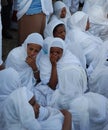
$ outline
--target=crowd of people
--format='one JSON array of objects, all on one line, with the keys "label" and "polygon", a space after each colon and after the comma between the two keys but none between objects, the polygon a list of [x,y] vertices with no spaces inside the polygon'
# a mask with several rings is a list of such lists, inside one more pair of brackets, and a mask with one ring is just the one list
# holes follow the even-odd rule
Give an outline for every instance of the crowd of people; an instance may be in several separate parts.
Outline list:
[{"label": "crowd of people", "polygon": [[[2,9],[0,8],[2,15],[0,15],[0,107],[0,130],[108,130],[108,91],[107,87],[108,81],[108,35],[108,0],[38,0],[6,0],[5,3],[8,3],[5,7],[11,2],[10,8],[16,12],[18,28],[18,47],[13,48],[9,53],[4,62],[2,59],[2,36],[6,36],[5,31],[8,31],[6,24],[3,20],[3,12],[4,6],[2,2]],[[0,7],[2,1],[0,1]]]}]

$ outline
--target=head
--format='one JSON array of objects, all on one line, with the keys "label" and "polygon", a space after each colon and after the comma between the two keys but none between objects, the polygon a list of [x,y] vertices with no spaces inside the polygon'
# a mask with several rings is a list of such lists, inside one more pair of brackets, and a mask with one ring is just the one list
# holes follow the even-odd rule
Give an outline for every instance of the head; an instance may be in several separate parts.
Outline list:
[{"label": "head", "polygon": [[32,33],[29,35],[28,36],[24,42],[22,46],[24,46],[24,48],[25,48],[27,52],[27,56],[32,57],[36,57],[36,56],[40,51],[43,45],[43,40],[42,36],[38,33]]},{"label": "head", "polygon": [[65,40],[66,32],[65,25],[63,24],[59,24],[54,28],[53,32],[53,36],[56,37],[58,37],[64,40]]},{"label": "head", "polygon": [[0,71],[0,102],[6,101],[4,100],[7,99],[10,94],[15,90],[21,87],[21,83],[19,75],[13,68],[7,68],[5,69]]},{"label": "head", "polygon": [[39,116],[39,110],[40,106],[36,101],[34,96],[32,96],[32,97],[29,101],[29,102],[33,108],[35,115],[36,118],[40,117]]},{"label": "head", "polygon": [[36,57],[37,55],[40,51],[42,47],[40,45],[32,43],[28,43],[30,44],[27,44],[27,56],[30,57]]},{"label": "head", "polygon": [[66,16],[67,10],[66,9],[66,5],[61,1],[56,1],[54,4],[54,11],[55,15],[59,18],[65,18]]},{"label": "head", "polygon": [[53,39],[51,43],[51,45],[50,43],[48,48],[49,52],[49,56],[51,57],[51,55],[55,55],[57,57],[57,61],[59,61],[63,55],[65,51],[65,42],[60,38],[53,38]]},{"label": "head", "polygon": [[63,7],[60,14],[60,18],[65,18],[66,16],[66,12],[67,14],[66,9],[66,7]]},{"label": "head", "polygon": [[[82,31],[86,31],[87,27],[85,27],[89,25],[87,25],[89,22],[88,18],[89,20],[89,18],[87,14],[82,11],[78,11],[72,15],[68,20],[68,24],[67,22],[69,28],[71,29],[74,28],[78,28]],[[89,26],[90,28],[90,25]]]},{"label": "head", "polygon": [[[53,33],[54,29],[56,26],[61,25],[61,24],[64,25],[64,28],[65,28],[64,22],[60,20],[58,20],[56,17],[55,19],[51,20],[47,25],[44,31],[44,36],[45,38],[49,36],[51,37],[54,37]],[[64,29],[64,30],[66,30]]]}]

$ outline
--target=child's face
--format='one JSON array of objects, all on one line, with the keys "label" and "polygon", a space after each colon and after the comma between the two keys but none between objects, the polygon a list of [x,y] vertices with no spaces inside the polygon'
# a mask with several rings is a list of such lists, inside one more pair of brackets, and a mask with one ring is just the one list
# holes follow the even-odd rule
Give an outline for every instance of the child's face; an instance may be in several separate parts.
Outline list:
[{"label": "child's face", "polygon": [[35,116],[37,119],[39,116],[39,111],[40,105],[37,103],[36,102],[34,95],[29,102],[32,106],[34,110]]},{"label": "child's face", "polygon": [[53,34],[54,37],[58,37],[64,40],[65,40],[66,33],[65,26],[63,25],[61,25],[57,27],[55,32]]},{"label": "child's face", "polygon": [[41,46],[37,44],[35,44],[31,43],[27,45],[27,53],[28,57],[32,57],[30,58],[36,57],[36,56],[39,52],[41,50]]},{"label": "child's face", "polygon": [[63,49],[58,47],[51,47],[50,50],[50,57],[55,58],[56,62],[57,61],[61,58],[63,53]]},{"label": "child's face", "polygon": [[66,10],[66,9],[67,8],[63,7],[60,14],[60,18],[65,18],[66,16],[66,12],[67,14]]}]

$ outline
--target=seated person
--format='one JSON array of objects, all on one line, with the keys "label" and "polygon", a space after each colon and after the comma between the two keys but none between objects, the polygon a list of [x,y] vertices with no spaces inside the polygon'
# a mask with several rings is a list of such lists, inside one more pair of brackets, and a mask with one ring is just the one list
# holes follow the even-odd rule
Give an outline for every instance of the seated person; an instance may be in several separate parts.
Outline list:
[{"label": "seated person", "polygon": [[12,68],[8,68],[1,71],[0,72],[0,107],[1,105],[0,114],[0,129],[11,130],[37,130],[71,130],[71,115],[68,111],[64,110],[61,110],[61,112],[58,110],[53,108],[47,107],[45,108],[39,105],[35,100],[33,93],[25,87],[22,86],[18,73],[13,69]]}]

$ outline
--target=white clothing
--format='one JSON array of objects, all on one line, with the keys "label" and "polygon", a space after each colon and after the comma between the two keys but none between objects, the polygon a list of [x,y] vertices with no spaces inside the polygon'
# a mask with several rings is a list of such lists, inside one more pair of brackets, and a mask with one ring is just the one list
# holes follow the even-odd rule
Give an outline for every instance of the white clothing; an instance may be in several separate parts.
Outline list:
[{"label": "white clothing", "polygon": [[97,55],[100,50],[101,47],[103,43],[103,41],[98,37],[93,36],[92,34],[87,31],[85,31],[87,23],[88,17],[86,13],[85,15],[85,13],[81,11],[78,11],[72,15],[68,22],[68,24],[71,30],[69,31],[71,32],[68,32],[70,36],[70,39],[74,41],[76,44],[80,44],[80,45],[82,48],[84,52],[84,54],[86,58],[86,63],[88,66]]},{"label": "white clothing", "polygon": [[[24,15],[29,8],[32,2],[32,0],[22,0],[24,1],[19,0],[15,0],[17,5],[17,12],[18,10],[17,15],[18,20]],[[47,3],[46,0],[41,0],[42,10],[46,15],[50,15],[53,11],[52,2],[52,0],[47,0]]]},{"label": "white clothing", "polygon": [[[73,86],[72,84],[72,90],[74,91],[71,91],[72,96],[74,97],[78,95],[80,94],[78,93],[84,93],[87,89],[87,82],[86,75],[84,70],[81,66],[79,62],[78,62],[76,57],[73,55],[72,54],[70,51],[66,50],[63,53],[63,55],[61,59],[57,62],[57,68],[58,80],[61,80],[62,79],[59,79],[59,75],[62,70],[66,67],[71,71],[71,75],[70,77],[73,82],[72,81]],[[50,79],[52,66],[51,65],[49,57],[49,53],[48,54],[42,56],[40,62],[39,61],[40,69],[40,73],[41,83],[37,85],[37,87],[35,89],[36,98],[39,98],[37,99],[39,103],[45,106],[45,105],[49,105],[50,104],[53,93],[55,93],[55,91],[51,89],[51,88],[47,86],[47,82],[48,83]],[[63,42],[60,38],[54,38],[57,43],[55,44],[53,39],[52,42],[49,46],[48,48],[49,48],[54,45],[57,46]],[[59,89],[59,81],[58,81],[58,86],[57,84],[56,88]],[[48,52],[50,51],[50,49],[48,49]],[[71,89],[67,90],[70,91],[70,90]],[[66,71],[67,73],[67,70]]]},{"label": "white clothing", "polygon": [[69,7],[71,12],[74,13],[79,9],[79,4],[80,0],[63,0],[64,3]]},{"label": "white clothing", "polygon": [[[68,34],[68,32],[65,33],[67,33],[65,37],[65,41],[67,48],[67,50],[68,48],[70,52],[71,50],[72,54],[73,54],[77,57],[79,61],[82,65],[85,70],[86,67],[86,61],[85,57],[83,53],[83,51],[80,45],[75,43],[73,40],[72,38],[71,40],[71,34]],[[56,26],[60,24],[63,24],[64,26],[64,22],[60,20],[56,19],[53,19],[53,20],[49,22],[45,29],[44,34],[45,37],[51,36],[49,37],[55,37],[53,35],[53,31]]]},{"label": "white clothing", "polygon": [[[22,86],[26,86],[29,90],[33,90],[34,87],[36,83],[36,80],[34,76],[32,68],[25,62],[27,55],[27,44],[32,43],[37,44],[41,46],[43,46],[43,39],[41,35],[37,33],[33,33],[29,35],[24,42],[21,47],[14,48],[14,49],[10,51],[8,56],[6,60],[6,67],[11,67],[13,68],[19,73],[21,82],[24,85]],[[38,66],[39,55],[40,55],[39,53],[36,59],[36,63]]]},{"label": "white clothing", "polygon": [[[50,21],[56,17],[60,20],[64,22],[66,29],[66,31],[68,31],[67,24],[67,20],[71,15],[71,14],[68,7],[61,1],[56,1],[54,4],[54,12],[52,16]],[[64,7],[66,8],[66,14],[65,18],[61,18],[60,16],[61,12]]]},{"label": "white clothing", "polygon": [[0,108],[1,106],[0,113],[0,130],[61,130],[64,119],[64,117],[60,111],[55,108],[47,107],[45,108],[41,106],[39,109],[39,116],[36,120],[33,108],[29,103],[29,102],[33,96],[33,93],[30,91],[25,87],[21,87],[21,84],[19,76],[17,72],[12,68],[8,68],[1,71],[0,72]]},{"label": "white clothing", "polygon": [[18,73],[13,69],[11,68],[7,68],[9,69],[5,69],[1,71],[0,72],[0,107],[1,105],[0,114],[0,130],[27,130],[25,129],[31,130],[35,130],[36,128],[40,130],[41,130],[40,124],[38,122],[35,118],[34,112],[32,106],[28,103],[27,92],[26,94],[27,90],[24,86],[22,89],[20,82],[21,84]]},{"label": "white clothing", "polygon": [[108,78],[107,80],[108,74],[108,60],[107,62],[108,56],[108,41],[106,42],[105,42],[103,47],[100,53],[94,60],[91,64],[90,68],[88,68],[88,79],[89,87],[90,91],[102,94],[103,95],[108,98],[108,86],[107,88],[108,82]]},{"label": "white clothing", "polygon": [[85,0],[84,5],[82,11],[86,12],[89,16],[90,20],[91,28],[90,27],[90,32],[94,35],[99,36],[102,40],[106,41],[104,40],[108,40],[108,16],[107,18],[108,12],[108,0],[94,0],[96,1],[92,0]]}]

